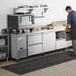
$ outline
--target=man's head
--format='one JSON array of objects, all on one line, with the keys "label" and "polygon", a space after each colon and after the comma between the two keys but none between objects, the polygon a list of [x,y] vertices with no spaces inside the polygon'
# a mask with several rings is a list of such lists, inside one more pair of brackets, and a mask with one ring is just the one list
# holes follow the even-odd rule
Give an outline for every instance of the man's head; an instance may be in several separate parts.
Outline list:
[{"label": "man's head", "polygon": [[70,13],[72,10],[71,6],[66,6],[65,10],[66,10],[67,13]]}]

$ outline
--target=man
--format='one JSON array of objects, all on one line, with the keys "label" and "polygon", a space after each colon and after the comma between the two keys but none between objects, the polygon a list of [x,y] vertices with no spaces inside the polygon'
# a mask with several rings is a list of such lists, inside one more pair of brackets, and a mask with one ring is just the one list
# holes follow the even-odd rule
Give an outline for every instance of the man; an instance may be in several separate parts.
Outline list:
[{"label": "man", "polygon": [[75,56],[76,56],[76,11],[72,10],[71,6],[66,6],[66,8],[65,9],[68,14],[67,19],[67,23],[66,28],[72,27],[71,28],[71,32],[70,30],[71,34],[71,38],[73,47],[73,52],[69,51],[68,54]]}]

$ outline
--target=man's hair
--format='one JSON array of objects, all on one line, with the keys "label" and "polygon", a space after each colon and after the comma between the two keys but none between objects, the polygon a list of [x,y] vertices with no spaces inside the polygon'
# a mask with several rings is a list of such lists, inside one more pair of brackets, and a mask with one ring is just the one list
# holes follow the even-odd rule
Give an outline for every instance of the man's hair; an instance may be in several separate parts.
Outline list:
[{"label": "man's hair", "polygon": [[67,11],[68,10],[72,10],[71,6],[66,6],[65,10]]}]

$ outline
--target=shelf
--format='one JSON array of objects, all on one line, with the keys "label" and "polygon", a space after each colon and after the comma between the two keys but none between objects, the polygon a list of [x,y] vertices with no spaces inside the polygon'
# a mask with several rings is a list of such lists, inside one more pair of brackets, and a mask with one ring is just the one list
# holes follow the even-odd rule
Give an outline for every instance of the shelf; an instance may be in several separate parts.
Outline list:
[{"label": "shelf", "polygon": [[1,58],[0,56],[0,60],[6,59],[6,56],[5,58]]},{"label": "shelf", "polygon": [[[9,35],[5,34],[2,34],[1,32],[0,37],[2,39],[5,39],[4,42],[1,43],[0,48],[0,60],[4,60],[4,59],[8,60],[9,56],[9,40],[8,42],[9,38]],[[1,40],[1,41],[2,41],[3,40]]]},{"label": "shelf", "polygon": [[18,12],[22,13],[26,13],[27,15],[30,14],[35,14],[31,12],[35,11],[33,10],[38,10],[37,14],[39,11],[39,10],[43,10],[45,14],[48,9],[48,7],[33,7],[31,8],[13,8],[13,13],[15,14],[16,13],[20,13]]},{"label": "shelf", "polygon": [[12,8],[15,9],[30,9],[28,10],[33,9],[46,9],[44,8],[48,9],[48,7],[34,7],[30,8]]},{"label": "shelf", "polygon": [[8,47],[8,45],[0,45],[0,48]]}]

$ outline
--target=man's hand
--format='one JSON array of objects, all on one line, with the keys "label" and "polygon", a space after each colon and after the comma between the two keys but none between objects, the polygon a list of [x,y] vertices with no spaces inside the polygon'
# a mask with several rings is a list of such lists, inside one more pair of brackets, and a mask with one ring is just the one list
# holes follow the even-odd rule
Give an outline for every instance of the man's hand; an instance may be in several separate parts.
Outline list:
[{"label": "man's hand", "polygon": [[65,26],[65,32],[71,31],[69,29],[72,27],[70,26],[72,25],[68,24],[63,25]]},{"label": "man's hand", "polygon": [[72,25],[68,24],[67,23],[66,28],[71,28],[71,26]]}]

